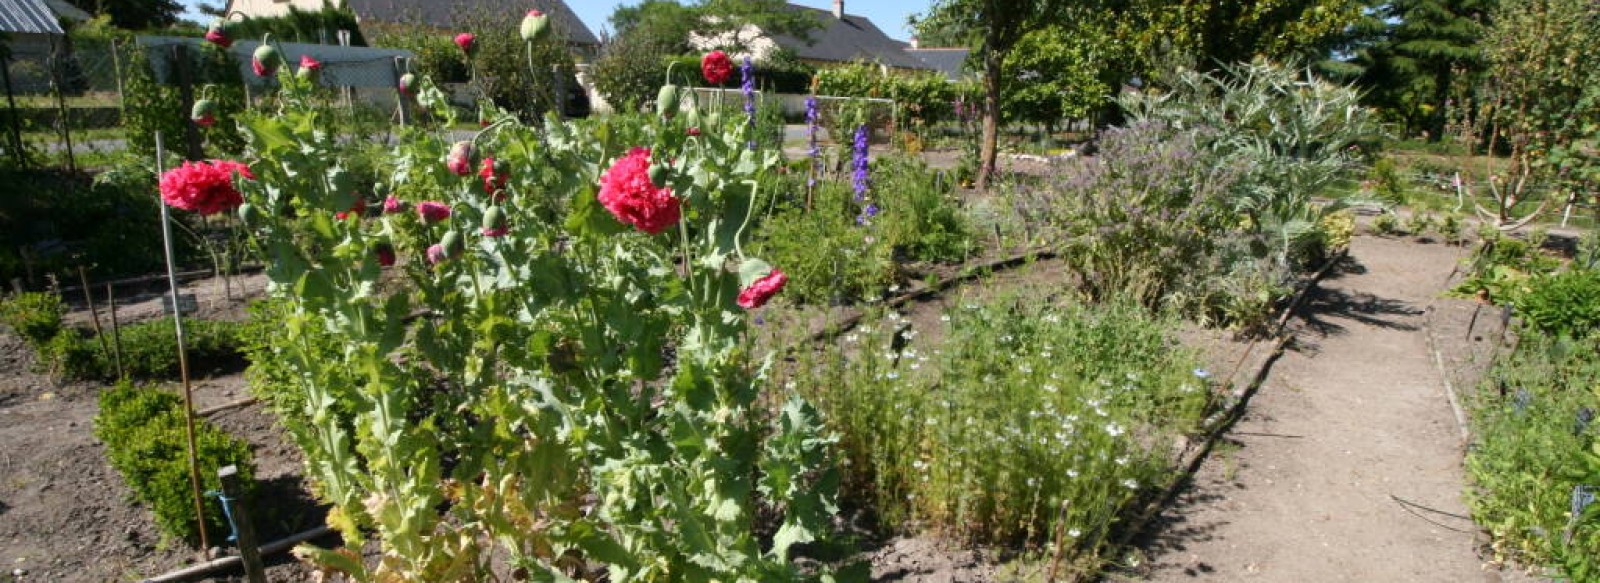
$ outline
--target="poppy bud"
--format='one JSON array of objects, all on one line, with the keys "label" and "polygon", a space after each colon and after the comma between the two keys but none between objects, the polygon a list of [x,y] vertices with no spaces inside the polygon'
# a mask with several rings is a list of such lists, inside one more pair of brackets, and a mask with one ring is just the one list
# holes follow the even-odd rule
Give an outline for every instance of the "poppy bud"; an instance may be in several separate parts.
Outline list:
[{"label": "poppy bud", "polygon": [[520,34],[522,39],[526,42],[531,42],[539,39],[546,35],[549,27],[549,17],[538,9],[528,11],[520,25]]}]

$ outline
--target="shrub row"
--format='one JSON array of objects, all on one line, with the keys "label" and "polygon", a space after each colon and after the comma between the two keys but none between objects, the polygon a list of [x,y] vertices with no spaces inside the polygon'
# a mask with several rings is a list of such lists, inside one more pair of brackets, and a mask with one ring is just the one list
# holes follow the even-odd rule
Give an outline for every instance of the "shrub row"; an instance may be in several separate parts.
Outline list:
[{"label": "shrub row", "polygon": [[[39,366],[57,378],[71,380],[112,380],[116,378],[116,355],[111,352],[112,338],[100,339],[80,329],[62,325],[65,309],[58,296],[47,293],[26,293],[0,301],[0,321],[20,334],[36,352]],[[120,330],[121,360],[125,377],[143,379],[177,379],[180,370],[175,334],[170,320],[160,319],[129,325]],[[244,365],[240,325],[233,322],[185,319],[186,344],[191,371],[217,368],[236,369]]]},{"label": "shrub row", "polygon": [[[149,387],[140,387],[124,381],[100,394],[100,411],[94,421],[94,435],[105,444],[109,462],[121,475],[139,502],[148,506],[154,514],[158,525],[164,533],[194,543],[198,537],[193,505],[188,461],[186,431],[181,398],[176,394]],[[220,490],[216,470],[227,465],[235,465],[246,488],[253,484],[254,468],[248,443],[198,419],[195,424],[196,453],[203,489]],[[208,533],[227,533],[229,528],[219,503],[205,504],[205,522]]]}]

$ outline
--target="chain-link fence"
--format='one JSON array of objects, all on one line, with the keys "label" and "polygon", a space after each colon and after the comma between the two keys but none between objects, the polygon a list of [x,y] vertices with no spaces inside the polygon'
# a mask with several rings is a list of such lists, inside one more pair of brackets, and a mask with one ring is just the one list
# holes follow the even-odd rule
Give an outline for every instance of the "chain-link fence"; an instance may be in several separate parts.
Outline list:
[{"label": "chain-link fence", "polygon": [[[157,84],[176,85],[184,82],[177,59],[188,58],[191,72],[198,71],[205,41],[195,38],[143,36],[133,41],[111,39],[70,39],[60,36],[20,35],[9,44],[11,58],[4,60],[5,93],[0,100],[0,156],[20,166],[75,168],[100,164],[92,158],[123,149],[127,140],[116,130],[124,123],[124,90],[130,75],[145,75],[145,71],[133,71],[130,62],[146,61]],[[397,104],[395,92],[400,74],[414,55],[405,50],[298,43],[275,43],[288,63],[297,64],[303,54],[322,62],[321,85],[337,89],[344,103],[391,111]],[[276,79],[257,77],[251,69],[251,55],[260,42],[241,40],[228,49],[248,93],[261,94],[277,83]],[[191,76],[190,83],[198,86],[202,80]],[[135,59],[137,51],[143,51],[145,59]]]},{"label": "chain-link fence", "polygon": [[108,39],[68,39],[60,36],[20,35],[10,45],[10,57],[4,62],[6,87],[0,123],[6,137],[0,143],[5,156],[20,164],[75,167],[73,151],[89,152],[113,149],[117,144],[98,139],[93,130],[115,128],[120,122],[121,98],[120,51],[127,50]]}]

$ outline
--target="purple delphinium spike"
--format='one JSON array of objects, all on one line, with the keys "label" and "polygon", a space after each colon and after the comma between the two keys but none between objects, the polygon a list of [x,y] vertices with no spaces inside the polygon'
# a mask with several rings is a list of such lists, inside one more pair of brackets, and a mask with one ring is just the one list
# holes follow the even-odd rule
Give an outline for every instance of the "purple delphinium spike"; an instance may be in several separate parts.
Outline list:
[{"label": "purple delphinium spike", "polygon": [[805,100],[809,150],[809,155],[811,159],[811,172],[808,178],[808,189],[816,186],[817,176],[820,172],[820,148],[818,140],[818,103],[815,95],[810,95]]},{"label": "purple delphinium spike", "polygon": [[[746,56],[743,60],[740,71],[742,81],[741,88],[744,98],[744,108],[747,118],[747,123],[753,135],[756,125],[755,81],[753,63],[750,57]],[[755,150],[757,146],[756,141],[753,137],[747,143],[750,150]]]},{"label": "purple delphinium spike", "polygon": [[862,123],[856,130],[854,137],[853,183],[856,203],[864,201],[870,185],[868,171],[869,153],[868,126]]},{"label": "purple delphinium spike", "polygon": [[879,209],[875,203],[869,203],[861,212],[856,219],[857,224],[864,226],[870,224],[870,220],[878,215]]}]

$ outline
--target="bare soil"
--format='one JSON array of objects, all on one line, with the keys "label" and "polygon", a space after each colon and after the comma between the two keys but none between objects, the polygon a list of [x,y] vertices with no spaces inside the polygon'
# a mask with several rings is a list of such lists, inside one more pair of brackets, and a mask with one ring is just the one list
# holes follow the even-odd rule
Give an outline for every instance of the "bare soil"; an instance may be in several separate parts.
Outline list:
[{"label": "bare soil", "polygon": [[1446,387],[1470,387],[1487,362],[1485,345],[1499,338],[1498,322],[1478,321],[1469,334],[1467,321],[1478,308],[1471,301],[1441,297],[1466,249],[1399,239],[1357,237],[1345,264],[1315,290],[1295,327],[1296,340],[1249,403],[1246,416],[1231,429],[1131,559],[1125,578],[1158,581],[1502,581],[1502,573],[1487,568],[1479,553],[1478,531],[1464,503],[1463,436]]}]

